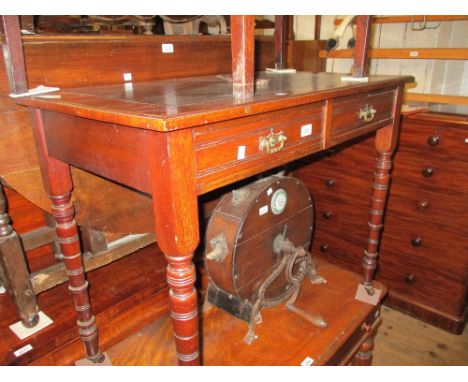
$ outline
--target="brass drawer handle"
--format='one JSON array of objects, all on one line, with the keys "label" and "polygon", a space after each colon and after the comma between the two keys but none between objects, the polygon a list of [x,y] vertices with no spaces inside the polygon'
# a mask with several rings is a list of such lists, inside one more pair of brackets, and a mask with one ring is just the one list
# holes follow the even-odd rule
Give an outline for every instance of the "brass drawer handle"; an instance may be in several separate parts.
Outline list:
[{"label": "brass drawer handle", "polygon": [[433,176],[434,172],[434,169],[430,167],[427,167],[422,170],[422,175],[425,177],[429,177]]},{"label": "brass drawer handle", "polygon": [[411,240],[411,243],[413,247],[421,247],[422,245],[422,238],[420,237],[416,237]]},{"label": "brass drawer handle", "polygon": [[270,154],[278,152],[283,149],[284,143],[287,139],[286,135],[281,131],[278,133],[270,133],[268,136],[259,138],[259,149],[262,151],[266,151],[267,154]]},{"label": "brass drawer handle", "polygon": [[408,284],[414,284],[416,280],[416,278],[414,274],[407,274],[405,277],[405,282]]},{"label": "brass drawer handle", "polygon": [[366,106],[360,109],[358,114],[359,118],[365,122],[368,122],[373,120],[377,111],[372,107],[374,106],[369,106],[367,103]]},{"label": "brass drawer handle", "polygon": [[432,135],[434,136],[430,136],[427,140],[427,143],[431,146],[436,146],[438,145],[440,141],[440,137],[436,135]]}]

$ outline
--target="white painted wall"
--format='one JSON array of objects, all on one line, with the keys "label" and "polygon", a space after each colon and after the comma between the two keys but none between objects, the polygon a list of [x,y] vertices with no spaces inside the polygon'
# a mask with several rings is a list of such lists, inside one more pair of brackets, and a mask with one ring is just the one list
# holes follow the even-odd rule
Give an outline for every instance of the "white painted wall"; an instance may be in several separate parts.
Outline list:
[{"label": "white painted wall", "polygon": [[[456,60],[387,59],[372,59],[370,65],[371,74],[413,75],[416,80],[416,87],[409,90],[413,92],[468,96],[468,61]],[[423,31],[413,31],[411,23],[387,24],[377,24],[373,26],[371,44],[372,48],[438,48],[455,47],[468,48],[468,21],[452,21],[450,22],[442,22],[437,29],[427,29]],[[314,26],[314,16],[301,15],[295,16],[294,27],[296,38],[300,40],[313,38]],[[352,59],[327,59],[326,70],[330,72],[349,73],[352,65]],[[322,16],[320,39],[327,39],[333,36],[334,26],[334,20],[343,16],[327,16]],[[348,41],[353,34],[352,30],[349,26],[336,49],[345,49]],[[468,106],[455,105],[449,106],[445,105],[443,110],[464,113],[468,113]],[[427,27],[435,27],[438,23],[427,23]]]}]

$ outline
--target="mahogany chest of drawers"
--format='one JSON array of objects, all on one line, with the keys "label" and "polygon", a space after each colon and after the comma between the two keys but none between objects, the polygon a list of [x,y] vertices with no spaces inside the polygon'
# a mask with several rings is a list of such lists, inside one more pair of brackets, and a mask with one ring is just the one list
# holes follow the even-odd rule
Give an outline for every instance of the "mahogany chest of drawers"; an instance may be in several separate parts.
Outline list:
[{"label": "mahogany chest of drawers", "polygon": [[[402,121],[400,143],[395,156],[391,187],[380,250],[377,277],[390,288],[387,303],[425,321],[449,331],[459,334],[463,329],[466,316],[468,277],[468,117],[424,112],[405,116]],[[299,168],[294,174],[305,181],[314,197],[316,208],[316,231],[313,243],[313,253],[331,262],[359,272],[366,238],[368,215],[366,201],[372,192],[369,186],[373,176],[370,164],[374,161],[373,140],[368,137],[355,144],[346,144],[331,149],[308,160],[308,165]]]}]

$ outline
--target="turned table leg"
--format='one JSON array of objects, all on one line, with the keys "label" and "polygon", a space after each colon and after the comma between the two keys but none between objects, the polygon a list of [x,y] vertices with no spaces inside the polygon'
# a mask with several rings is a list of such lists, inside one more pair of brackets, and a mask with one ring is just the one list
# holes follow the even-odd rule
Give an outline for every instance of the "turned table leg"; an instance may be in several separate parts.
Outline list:
[{"label": "turned table leg", "polygon": [[178,361],[180,365],[199,365],[199,353],[197,292],[194,286],[196,278],[195,268],[192,262],[192,255],[177,257],[165,255],[168,262],[167,273],[167,278],[170,289],[169,294],[171,317],[173,323],[174,335]]},{"label": "turned table leg", "polygon": [[199,243],[198,210],[198,203],[195,185],[196,181],[195,177],[193,140],[191,132],[187,130],[181,130],[168,133],[153,132],[148,138],[151,169],[153,206],[155,219],[156,236],[158,245],[165,255],[168,262],[167,271],[167,280],[170,288],[169,295],[171,315],[178,361],[180,365],[196,365],[200,364],[197,294],[195,287],[196,276],[195,267],[192,261],[193,254]]},{"label": "turned table leg", "polygon": [[390,180],[390,170],[392,165],[391,152],[378,152],[376,161],[372,192],[370,214],[370,218],[368,223],[369,229],[369,234],[363,260],[363,284],[368,291],[372,291],[372,285],[377,264],[378,251],[383,225],[383,221]]},{"label": "turned table leg", "polygon": [[22,246],[19,237],[10,224],[10,219],[6,210],[6,199],[1,184],[0,187],[0,266],[3,270],[3,274],[7,285],[12,295],[21,320],[24,326],[29,328],[35,326],[39,321],[37,300],[31,284],[30,275]]},{"label": "turned table leg", "polygon": [[372,362],[373,353],[372,352],[374,348],[374,339],[373,337],[369,337],[363,342],[358,351],[353,358],[351,362],[352,367],[353,366],[371,366]]},{"label": "turned table leg", "polygon": [[85,275],[77,225],[74,218],[75,212],[71,199],[71,194],[73,186],[69,165],[50,156],[49,156],[44,134],[44,127],[40,110],[32,110],[31,114],[33,129],[45,187],[52,202],[52,214],[56,222],[57,239],[59,243],[69,282],[69,289],[73,296],[80,336],[83,342],[86,352],[86,357],[93,362],[101,362],[105,359],[98,346],[98,333],[94,315],[92,314],[88,290],[88,282]]},{"label": "turned table leg", "polygon": [[[82,255],[81,251],[77,226],[74,217],[75,213],[73,205],[71,202],[71,192],[59,195],[57,194],[50,194],[52,204],[52,213],[56,221],[56,230],[69,282],[68,288],[73,295],[74,303],[78,318],[77,323],[80,335],[85,347],[87,358],[94,362],[99,362],[103,360],[103,356],[100,351],[98,345],[98,333],[94,315],[92,314],[88,291],[88,282],[85,277]],[[65,170],[69,170],[67,165],[61,175],[66,176]]]},{"label": "turned table leg", "polygon": [[373,283],[377,262],[379,245],[381,238],[388,194],[390,186],[390,173],[392,166],[392,157],[396,148],[398,140],[400,121],[400,114],[403,91],[403,87],[399,86],[396,91],[394,100],[393,111],[394,120],[392,124],[378,130],[375,139],[376,156],[375,170],[373,182],[369,223],[369,234],[362,264],[363,268],[363,274],[362,283],[370,296],[374,294]]}]

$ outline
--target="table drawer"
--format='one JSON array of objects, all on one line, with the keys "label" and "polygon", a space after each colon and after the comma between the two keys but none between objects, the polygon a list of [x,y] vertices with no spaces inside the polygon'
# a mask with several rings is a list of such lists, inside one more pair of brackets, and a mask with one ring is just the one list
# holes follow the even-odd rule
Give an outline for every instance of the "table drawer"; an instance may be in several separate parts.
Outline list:
[{"label": "table drawer", "polygon": [[335,100],[333,106],[331,135],[330,136],[332,145],[342,142],[350,138],[351,134],[358,136],[366,131],[371,131],[386,124],[391,124],[393,116],[393,108],[395,93],[394,89],[390,90],[387,89],[356,96],[348,96],[339,98]]},{"label": "table drawer", "polygon": [[270,112],[257,115],[209,125],[203,128],[196,129],[194,134],[196,153],[196,165],[200,191],[206,191],[234,181],[283,164],[308,154],[319,151],[323,148],[322,130],[324,102],[319,102],[288,109],[277,112]]}]

